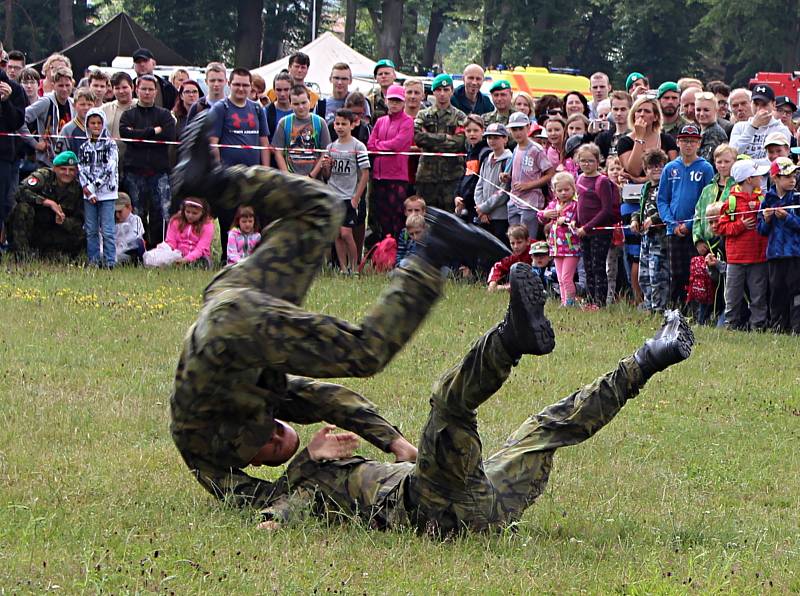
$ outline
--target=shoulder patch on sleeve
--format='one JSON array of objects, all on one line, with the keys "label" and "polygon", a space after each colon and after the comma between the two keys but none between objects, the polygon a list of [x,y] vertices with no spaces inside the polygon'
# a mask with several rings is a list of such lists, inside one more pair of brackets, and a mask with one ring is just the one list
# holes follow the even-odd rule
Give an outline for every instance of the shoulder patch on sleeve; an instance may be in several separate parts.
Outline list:
[{"label": "shoulder patch on sleeve", "polygon": [[38,178],[32,175],[27,180],[27,184],[30,186],[36,186],[39,182]]}]

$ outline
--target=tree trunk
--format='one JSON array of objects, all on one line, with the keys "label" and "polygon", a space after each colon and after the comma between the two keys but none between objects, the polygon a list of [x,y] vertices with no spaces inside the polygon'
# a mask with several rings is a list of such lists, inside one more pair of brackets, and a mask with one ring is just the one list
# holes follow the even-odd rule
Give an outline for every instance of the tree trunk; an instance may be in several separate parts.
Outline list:
[{"label": "tree trunk", "polygon": [[380,17],[371,11],[373,27],[378,43],[379,58],[389,58],[396,64],[401,64],[400,44],[403,27],[403,18],[404,0],[382,0]]},{"label": "tree trunk", "polygon": [[430,69],[434,62],[437,43],[444,26],[445,18],[445,11],[449,9],[448,3],[442,3],[434,1],[431,11],[429,28],[427,33],[426,38],[422,61],[422,65],[423,69]]},{"label": "tree trunk", "polygon": [[263,12],[264,4],[263,0],[237,0],[237,26],[235,40],[235,66],[251,69],[260,65],[262,50],[263,28]]},{"label": "tree trunk", "polygon": [[5,0],[5,25],[4,44],[10,49],[14,49],[14,15],[13,8],[14,0]]},{"label": "tree trunk", "polygon": [[350,45],[354,36],[356,28],[356,19],[358,8],[358,0],[346,0],[345,30],[344,31],[344,42],[349,45]]},{"label": "tree trunk", "polygon": [[502,60],[502,52],[507,39],[507,16],[510,11],[510,3],[506,1],[499,4],[496,0],[485,0],[484,5],[482,47],[482,61],[485,66],[496,67]]},{"label": "tree trunk", "polygon": [[59,33],[64,47],[72,44],[75,40],[73,16],[73,7],[72,0],[59,0]]},{"label": "tree trunk", "polygon": [[[286,37],[287,21],[285,12],[286,10],[284,3],[280,0],[267,0],[266,5],[266,14],[265,19],[269,26],[262,36],[263,52],[262,59],[265,63],[269,63],[278,59],[284,54],[284,40]],[[270,80],[267,85],[272,85]]]},{"label": "tree trunk", "polygon": [[404,21],[402,38],[403,42],[402,52],[403,62],[407,69],[412,65],[414,71],[419,71],[421,66],[421,56],[419,44],[418,24],[419,8],[419,3],[413,0],[406,3],[404,9]]}]

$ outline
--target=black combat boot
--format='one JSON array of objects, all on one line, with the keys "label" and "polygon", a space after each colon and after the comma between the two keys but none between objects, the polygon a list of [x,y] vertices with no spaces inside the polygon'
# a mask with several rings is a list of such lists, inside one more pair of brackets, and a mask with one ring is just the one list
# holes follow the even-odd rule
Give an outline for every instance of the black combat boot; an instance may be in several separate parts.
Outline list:
[{"label": "black combat boot", "polygon": [[209,141],[213,120],[209,112],[205,111],[197,115],[185,128],[181,136],[181,143],[179,149],[179,159],[171,175],[171,187],[173,198],[178,200],[190,196],[205,198],[213,205],[213,200],[224,192],[227,185],[227,179],[224,168],[219,165],[211,153]]},{"label": "black combat boot", "polygon": [[676,310],[670,310],[665,313],[665,321],[663,325],[653,338],[646,341],[644,345],[635,352],[634,357],[642,372],[645,380],[649,378],[654,374],[663,370],[686,359],[690,356],[694,340],[694,336],[692,331],[682,314]]},{"label": "black combat boot", "polygon": [[516,360],[523,354],[543,355],[552,352],[555,346],[554,332],[544,312],[546,296],[540,277],[533,272],[531,265],[519,261],[511,267],[509,275],[510,287],[510,297],[508,309],[505,317],[498,329],[501,341],[508,354]]},{"label": "black combat boot", "polygon": [[428,230],[424,238],[419,241],[421,249],[417,254],[421,258],[437,267],[441,267],[456,262],[461,262],[480,257],[493,262],[501,259],[510,254],[510,250],[497,238],[481,228],[464,222],[454,214],[432,207],[428,207],[425,217],[428,223]]}]

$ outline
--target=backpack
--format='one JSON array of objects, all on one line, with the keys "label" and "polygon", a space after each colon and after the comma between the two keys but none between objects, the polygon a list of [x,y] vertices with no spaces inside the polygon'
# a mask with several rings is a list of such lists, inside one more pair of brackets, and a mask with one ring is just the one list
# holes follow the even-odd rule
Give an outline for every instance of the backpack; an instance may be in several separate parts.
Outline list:
[{"label": "backpack", "polygon": [[715,295],[715,290],[713,282],[707,268],[704,257],[699,255],[691,258],[686,303],[695,302],[699,304],[713,304]]},{"label": "backpack", "polygon": [[369,262],[373,271],[379,273],[391,271],[395,265],[397,254],[397,242],[390,234],[372,247],[365,256],[358,268],[359,274],[363,271]]}]

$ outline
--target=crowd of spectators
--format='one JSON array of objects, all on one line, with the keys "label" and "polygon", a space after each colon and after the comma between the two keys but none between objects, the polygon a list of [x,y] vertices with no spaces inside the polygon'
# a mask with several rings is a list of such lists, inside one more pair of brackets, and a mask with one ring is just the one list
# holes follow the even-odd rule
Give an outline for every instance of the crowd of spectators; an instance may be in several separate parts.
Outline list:
[{"label": "crowd of spectators", "polygon": [[344,217],[331,251],[331,266],[347,275],[362,267],[368,247],[389,243],[400,264],[424,234],[424,210],[430,206],[453,211],[503,240],[514,251],[506,263],[454,262],[452,274],[487,283],[492,291],[503,287],[503,272],[518,259],[533,263],[564,305],[594,310],[622,298],[653,313],[677,306],[700,320],[739,329],[768,329],[800,333],[800,200],[797,193],[798,134],[795,98],[777,96],[768,84],[732,89],[723,82],[684,78],[653,85],[644,73],[630,73],[623,89],[613,89],[607,74],[593,73],[588,96],[578,91],[535,98],[501,79],[492,82],[487,95],[483,67],[468,64],[459,87],[444,73],[427,82],[415,78],[398,81],[394,63],[384,58],[375,64],[375,89],[367,95],[349,89],[354,79],[349,64],[335,63],[330,74],[331,95],[323,98],[305,83],[310,60],[303,52],[290,55],[288,68],[269,82],[243,68],[228,69],[221,61],[207,64],[203,84],[177,68],[168,79],[155,75],[156,57],[144,47],[133,54],[135,75],[91,71],[76,85],[69,58],[53,53],[39,71],[26,67],[24,53],[3,51],[0,57],[0,217],[2,249],[25,256],[60,254],[106,268],[125,262],[178,263],[212,267],[213,220],[218,221],[222,264],[234,263],[250,254],[268,231],[250,206],[215,212],[201,199],[172,200],[169,177],[181,132],[201,112],[210,111],[215,157],[226,166],[265,166],[319,179],[345,204]]}]

